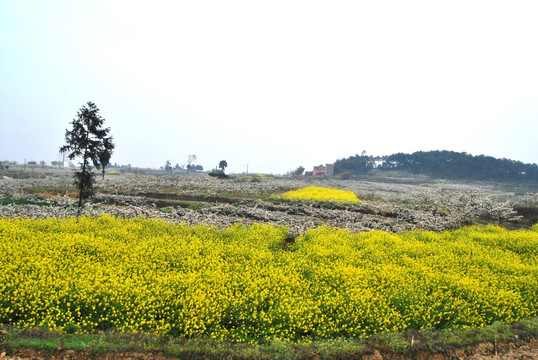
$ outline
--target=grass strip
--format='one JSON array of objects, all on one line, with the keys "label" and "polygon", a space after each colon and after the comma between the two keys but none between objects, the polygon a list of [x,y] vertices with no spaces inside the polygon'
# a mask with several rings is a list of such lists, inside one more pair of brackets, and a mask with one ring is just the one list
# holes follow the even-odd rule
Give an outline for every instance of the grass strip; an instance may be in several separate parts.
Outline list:
[{"label": "grass strip", "polygon": [[394,333],[380,333],[368,338],[350,339],[334,339],[301,344],[296,344],[275,340],[267,344],[255,345],[214,340],[205,337],[183,338],[136,333],[107,332],[92,334],[63,334],[43,329],[23,329],[11,326],[0,327],[0,350],[9,354],[16,354],[18,349],[28,348],[52,354],[68,350],[82,352],[91,357],[107,354],[136,353],[169,356],[192,359],[288,359],[299,360],[316,358],[321,359],[349,359],[378,352],[387,355],[395,355],[413,359],[418,353],[431,355],[453,353],[461,349],[466,349],[486,343],[497,344],[522,344],[538,337],[538,317],[509,324],[497,322],[483,328],[462,330],[443,330],[425,329],[420,331],[412,330]]}]

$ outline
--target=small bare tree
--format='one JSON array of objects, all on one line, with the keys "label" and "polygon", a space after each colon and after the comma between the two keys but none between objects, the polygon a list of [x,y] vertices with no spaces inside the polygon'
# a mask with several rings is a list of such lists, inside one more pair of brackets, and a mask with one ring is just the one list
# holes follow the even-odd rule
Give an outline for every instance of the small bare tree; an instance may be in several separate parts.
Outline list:
[{"label": "small bare tree", "polygon": [[196,162],[197,156],[193,154],[192,155],[188,155],[188,163],[187,167],[189,174],[191,170],[191,165],[195,160]]}]

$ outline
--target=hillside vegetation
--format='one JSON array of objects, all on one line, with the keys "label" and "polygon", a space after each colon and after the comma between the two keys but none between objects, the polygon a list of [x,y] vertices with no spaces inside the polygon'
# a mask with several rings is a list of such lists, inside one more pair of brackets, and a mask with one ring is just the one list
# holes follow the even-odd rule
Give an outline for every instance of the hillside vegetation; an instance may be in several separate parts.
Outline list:
[{"label": "hillside vegetation", "polygon": [[475,180],[529,182],[538,183],[538,166],[534,164],[525,164],[521,162],[507,159],[499,159],[483,155],[475,156],[465,153],[450,151],[421,151],[410,154],[398,153],[386,156],[357,155],[337,160],[334,165],[335,174],[359,175],[368,173],[374,170],[383,172],[390,171],[404,171],[409,173],[426,175],[435,178],[465,180]]}]

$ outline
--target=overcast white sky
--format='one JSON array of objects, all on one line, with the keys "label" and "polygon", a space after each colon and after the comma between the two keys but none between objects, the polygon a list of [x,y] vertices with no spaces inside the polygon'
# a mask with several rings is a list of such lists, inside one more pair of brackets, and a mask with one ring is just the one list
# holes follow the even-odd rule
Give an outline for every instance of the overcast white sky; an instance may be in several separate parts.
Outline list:
[{"label": "overcast white sky", "polygon": [[538,159],[538,1],[412,1],[256,1],[163,1],[1,0],[0,5],[0,160],[58,161],[58,149],[64,142],[64,135],[78,109],[88,101],[96,102],[117,144],[111,161],[141,167],[161,167],[167,161],[185,165],[189,154],[197,154],[197,163],[208,169],[227,159],[229,172],[249,172],[284,173],[301,165],[308,168],[366,151],[372,155],[433,150],[453,150],[536,163]]}]

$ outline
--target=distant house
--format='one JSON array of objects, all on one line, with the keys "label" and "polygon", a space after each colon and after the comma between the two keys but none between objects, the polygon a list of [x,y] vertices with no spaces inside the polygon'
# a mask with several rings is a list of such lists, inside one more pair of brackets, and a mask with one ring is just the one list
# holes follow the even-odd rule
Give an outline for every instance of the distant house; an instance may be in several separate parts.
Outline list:
[{"label": "distant house", "polygon": [[323,165],[315,166],[312,172],[313,177],[314,176],[330,176],[334,175],[334,164],[327,164]]}]

